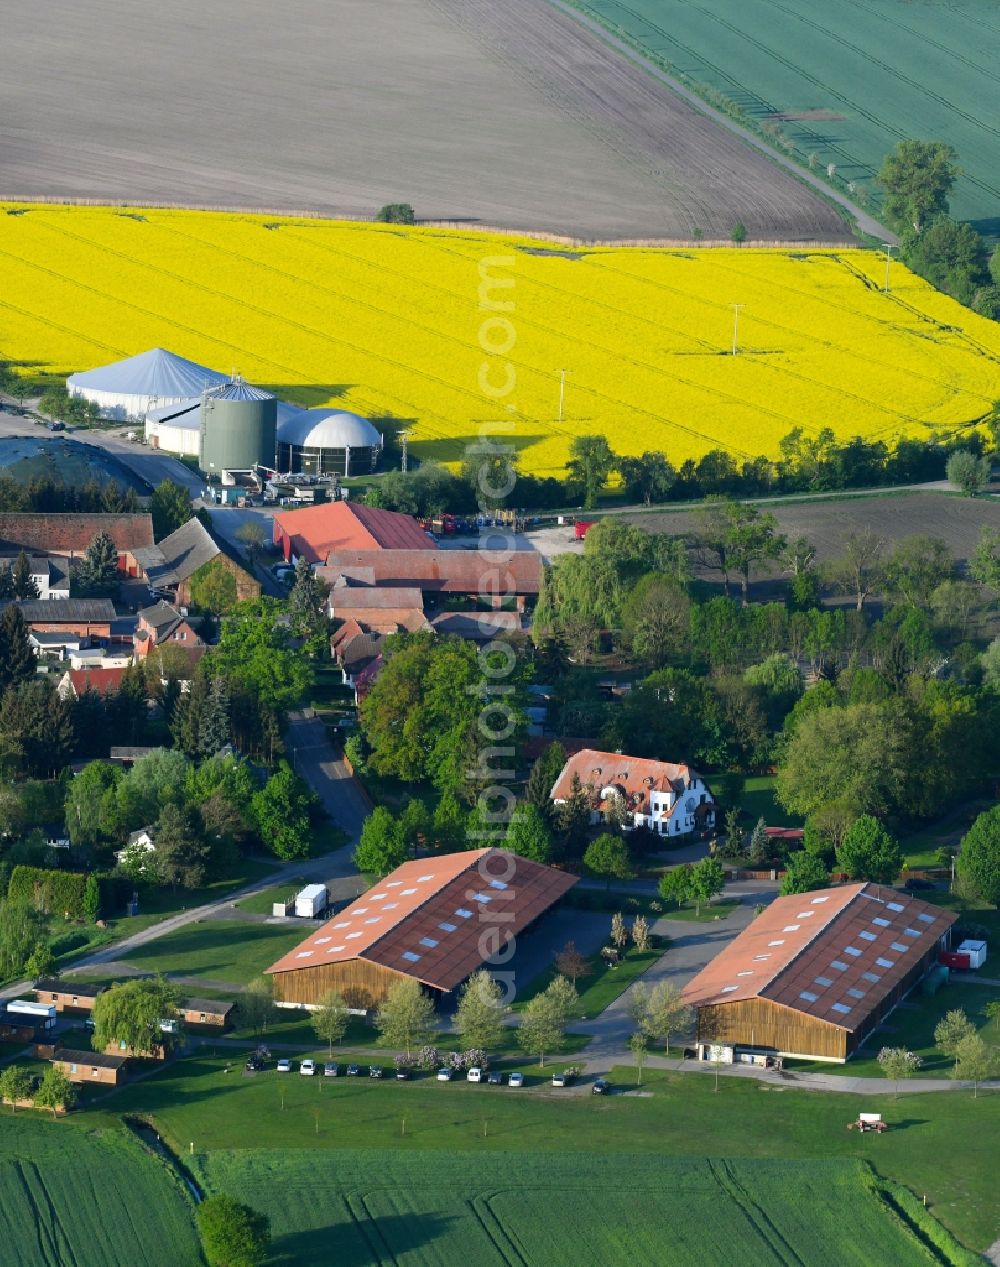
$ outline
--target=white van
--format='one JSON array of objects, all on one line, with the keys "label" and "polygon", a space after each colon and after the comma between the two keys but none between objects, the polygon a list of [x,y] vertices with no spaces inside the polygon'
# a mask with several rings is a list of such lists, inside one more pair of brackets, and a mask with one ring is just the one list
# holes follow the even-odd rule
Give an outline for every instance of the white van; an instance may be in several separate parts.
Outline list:
[{"label": "white van", "polygon": [[482,1080],[482,1070],[478,1067],[472,1067],[467,1072],[467,1081],[471,1083],[480,1083]]}]

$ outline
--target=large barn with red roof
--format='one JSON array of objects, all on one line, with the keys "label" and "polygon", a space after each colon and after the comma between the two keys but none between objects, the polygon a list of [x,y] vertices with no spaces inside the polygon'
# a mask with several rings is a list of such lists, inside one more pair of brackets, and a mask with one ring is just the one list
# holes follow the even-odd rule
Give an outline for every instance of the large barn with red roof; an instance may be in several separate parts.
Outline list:
[{"label": "large barn with red roof", "polygon": [[778,1055],[842,1063],[936,963],[956,914],[895,890],[868,882],[777,898],[684,987],[684,1000],[697,1011],[697,1039],[700,1058],[750,1059]]},{"label": "large barn with red roof", "polygon": [[306,558],[310,563],[324,565],[331,553],[338,551],[352,551],[435,549],[434,543],[411,516],[347,501],[337,501],[295,510],[278,512],[274,517],[273,539],[288,561]]},{"label": "large barn with red roof", "polygon": [[352,1008],[373,1008],[383,1001],[394,981],[407,977],[416,979],[434,996],[450,994],[489,959],[498,964],[508,960],[507,943],[536,921],[577,882],[574,876],[497,849],[483,849],[415,860],[402,865],[314,932],[270,967],[277,1002],[308,1007],[318,1005],[326,993],[335,989]]}]

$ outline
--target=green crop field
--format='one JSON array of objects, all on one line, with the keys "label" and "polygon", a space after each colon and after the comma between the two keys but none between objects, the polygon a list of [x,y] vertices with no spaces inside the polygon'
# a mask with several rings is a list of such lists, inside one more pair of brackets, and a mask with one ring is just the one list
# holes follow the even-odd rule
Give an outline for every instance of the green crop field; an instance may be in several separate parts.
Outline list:
[{"label": "green crop field", "polygon": [[120,1126],[98,1131],[81,1130],[77,1122],[50,1122],[26,1112],[14,1117],[5,1111],[0,1129],[0,1259],[6,1267],[191,1267],[202,1262],[193,1221],[193,1204],[168,1166],[151,1156]]},{"label": "green crop field", "polygon": [[818,1162],[804,1168],[787,1163],[698,1160],[657,1156],[515,1153],[487,1156],[458,1153],[435,1157],[387,1152],[334,1152],[321,1155],[306,1150],[213,1153],[199,1160],[206,1187],[229,1191],[270,1214],[279,1260],[290,1267],[320,1262],[466,1265],[481,1267],[629,1267],[636,1263],[680,1264],[698,1262],[766,1267],[824,1263],[926,1267],[926,1251],[898,1219],[888,1213],[871,1188],[870,1172],[858,1162]]},{"label": "green crop field", "polygon": [[957,148],[963,170],[953,198],[952,213],[988,232],[1000,232],[1000,76],[994,52],[1000,39],[1000,12],[994,0],[850,0],[836,5],[818,5],[812,0],[576,0],[575,4],[688,83],[715,91],[743,108],[759,124],[775,125],[793,145],[800,160],[814,153],[817,170],[835,163],[838,175],[875,195],[873,178],[885,153],[901,138],[945,139]]}]

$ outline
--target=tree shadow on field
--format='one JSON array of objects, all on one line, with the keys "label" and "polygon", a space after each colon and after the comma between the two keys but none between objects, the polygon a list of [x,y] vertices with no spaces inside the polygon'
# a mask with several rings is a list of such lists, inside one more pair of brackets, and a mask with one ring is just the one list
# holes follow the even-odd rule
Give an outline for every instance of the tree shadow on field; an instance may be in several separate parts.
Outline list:
[{"label": "tree shadow on field", "polygon": [[349,383],[311,384],[266,383],[261,385],[263,389],[273,393],[280,399],[304,408],[319,408],[344,396],[358,385]]},{"label": "tree shadow on field", "polygon": [[392,1216],[375,1219],[332,1222],[322,1227],[276,1236],[272,1243],[270,1261],[277,1267],[316,1267],[320,1264],[336,1263],[338,1267],[370,1267],[372,1263],[395,1262],[443,1237],[454,1220],[435,1214],[423,1214],[412,1216]]},{"label": "tree shadow on field", "polygon": [[501,432],[494,434],[486,429],[483,435],[471,434],[445,439],[420,439],[413,442],[416,447],[417,456],[423,461],[460,462],[463,458],[467,448],[485,443],[512,444],[516,449],[520,459],[525,451],[535,444],[551,439],[552,435],[536,434],[525,434],[516,430],[509,434]]},{"label": "tree shadow on field", "polygon": [[928,1125],[928,1119],[904,1119],[898,1122],[890,1122],[890,1130],[894,1133],[898,1131],[913,1127],[919,1127]]}]

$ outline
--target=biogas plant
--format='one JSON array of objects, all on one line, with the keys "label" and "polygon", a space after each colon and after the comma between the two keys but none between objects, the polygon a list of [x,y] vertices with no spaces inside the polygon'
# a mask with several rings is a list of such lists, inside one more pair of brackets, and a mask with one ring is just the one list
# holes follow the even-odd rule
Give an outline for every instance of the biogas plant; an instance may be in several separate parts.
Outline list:
[{"label": "biogas plant", "polygon": [[304,409],[280,400],[270,392],[248,384],[236,374],[226,375],[159,348],[67,378],[68,393],[95,403],[106,418],[143,425],[146,443],[169,454],[196,459],[202,473],[228,483],[228,476],[263,470],[276,473],[331,477],[370,473],[377,469],[384,437],[368,420],[350,412],[325,409]]}]

